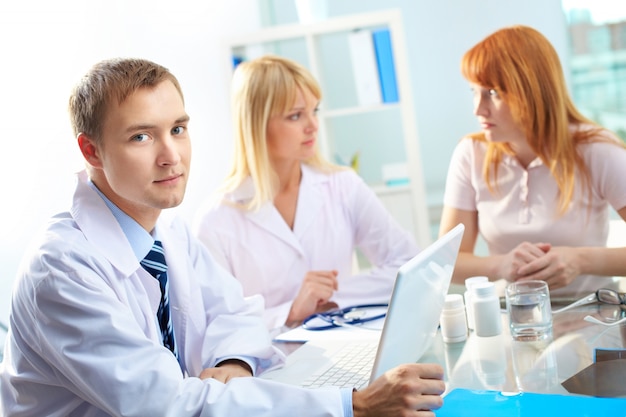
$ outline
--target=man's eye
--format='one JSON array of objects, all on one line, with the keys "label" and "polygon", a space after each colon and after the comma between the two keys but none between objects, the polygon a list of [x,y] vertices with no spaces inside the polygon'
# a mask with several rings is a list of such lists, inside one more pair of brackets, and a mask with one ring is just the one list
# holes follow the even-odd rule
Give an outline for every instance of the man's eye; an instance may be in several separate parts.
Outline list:
[{"label": "man's eye", "polygon": [[142,142],[147,140],[149,139],[149,135],[148,135],[144,133],[136,135],[131,139],[138,142]]},{"label": "man's eye", "polygon": [[175,135],[179,135],[183,133],[185,129],[185,128],[181,126],[177,126],[172,129],[172,133]]}]

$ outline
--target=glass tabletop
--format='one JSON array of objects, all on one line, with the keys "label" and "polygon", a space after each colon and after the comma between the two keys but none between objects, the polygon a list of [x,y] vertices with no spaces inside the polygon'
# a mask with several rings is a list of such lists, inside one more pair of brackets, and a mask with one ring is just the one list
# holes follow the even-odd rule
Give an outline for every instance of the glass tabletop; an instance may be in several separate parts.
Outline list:
[{"label": "glass tabletop", "polygon": [[448,392],[455,388],[502,391],[569,394],[561,383],[594,363],[596,349],[624,349],[626,345],[626,323],[607,326],[586,321],[585,317],[589,315],[605,322],[609,322],[626,316],[623,306],[618,306],[593,303],[553,315],[553,331],[551,337],[541,341],[514,341],[510,336],[506,311],[501,313],[503,331],[500,335],[492,337],[478,337],[471,331],[467,340],[456,344],[444,343],[439,331],[428,351],[419,362],[436,362],[443,366]]}]

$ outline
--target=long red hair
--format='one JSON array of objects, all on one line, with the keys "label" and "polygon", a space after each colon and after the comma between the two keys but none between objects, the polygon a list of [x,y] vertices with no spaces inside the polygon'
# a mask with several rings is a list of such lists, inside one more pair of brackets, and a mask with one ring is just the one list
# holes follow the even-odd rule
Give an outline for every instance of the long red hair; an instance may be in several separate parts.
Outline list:
[{"label": "long red hair", "polygon": [[[583,184],[589,188],[589,171],[577,150],[578,143],[601,139],[607,135],[599,135],[603,129],[578,111],[569,95],[558,54],[549,41],[538,30],[525,26],[517,25],[498,30],[481,41],[464,54],[461,63],[462,74],[469,82],[495,90],[509,107],[513,118],[525,132],[528,144],[550,170],[559,188],[558,212],[562,214],[566,211],[573,197],[575,188],[576,172],[580,173]],[[508,143],[489,143],[483,169],[483,174],[489,188],[493,192],[499,163],[504,153],[513,153]],[[470,135],[471,139],[486,141],[483,132]],[[582,125],[586,125],[584,129],[571,129]]]}]

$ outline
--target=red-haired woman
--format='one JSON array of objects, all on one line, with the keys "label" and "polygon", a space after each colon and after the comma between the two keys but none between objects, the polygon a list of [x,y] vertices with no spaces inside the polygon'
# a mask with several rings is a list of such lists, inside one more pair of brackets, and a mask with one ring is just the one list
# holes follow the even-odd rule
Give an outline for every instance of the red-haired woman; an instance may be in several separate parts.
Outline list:
[{"label": "red-haired woman", "polygon": [[[473,91],[474,111],[482,130],[461,140],[454,152],[448,172],[440,232],[444,233],[462,221],[466,228],[454,278],[457,283],[472,275],[486,275],[492,280],[540,279],[549,283],[552,292],[580,293],[610,285],[611,277],[626,275],[626,248],[606,248],[610,206],[626,220],[626,147],[615,135],[585,117],[577,110],[569,96],[558,55],[548,40],[536,30],[525,26],[512,26],[496,31],[467,51],[462,59],[461,68]],[[487,243],[489,254],[485,257],[473,255],[479,233]]]}]

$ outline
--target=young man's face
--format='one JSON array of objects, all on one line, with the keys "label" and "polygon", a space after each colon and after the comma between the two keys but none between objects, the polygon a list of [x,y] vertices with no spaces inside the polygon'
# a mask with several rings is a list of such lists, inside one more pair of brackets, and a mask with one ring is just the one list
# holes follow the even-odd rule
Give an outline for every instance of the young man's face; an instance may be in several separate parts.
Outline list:
[{"label": "young man's face", "polygon": [[92,179],[98,188],[116,205],[150,231],[162,209],[174,207],[182,202],[188,178],[191,154],[191,146],[187,128],[189,118],[185,111],[183,100],[174,85],[169,81],[165,81],[152,88],[142,88],[133,93],[122,104],[113,103],[107,111],[102,133],[102,141],[91,158],[86,155],[87,161],[93,166]]}]

